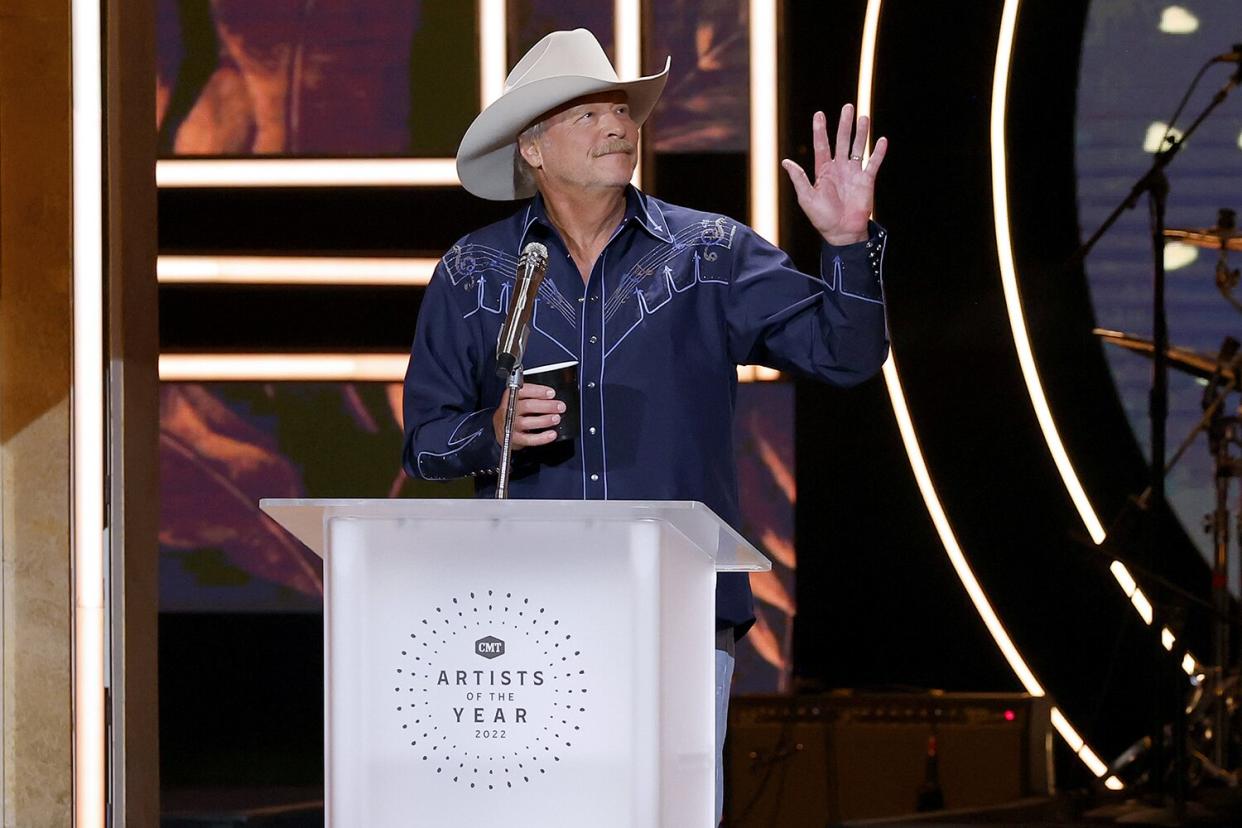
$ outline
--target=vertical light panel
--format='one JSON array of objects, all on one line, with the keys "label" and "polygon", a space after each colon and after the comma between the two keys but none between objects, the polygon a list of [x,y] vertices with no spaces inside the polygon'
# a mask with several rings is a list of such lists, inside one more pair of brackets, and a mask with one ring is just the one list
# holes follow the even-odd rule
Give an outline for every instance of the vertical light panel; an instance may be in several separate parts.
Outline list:
[{"label": "vertical light panel", "polygon": [[478,0],[477,12],[478,16],[480,75],[480,99],[481,109],[487,107],[501,95],[507,75],[507,0]]},{"label": "vertical light panel", "polygon": [[631,79],[641,75],[641,60],[642,56],[641,45],[642,17],[641,0],[614,0],[614,37],[616,69],[619,76],[623,79]]},{"label": "vertical light panel", "polygon": [[[1092,540],[1098,545],[1105,541],[1106,533],[1086,494],[1062,441],[1042,385],[1024,317],[1013,248],[1008,202],[1006,121],[1008,87],[1020,0],[1005,0],[1001,21],[994,72],[990,121],[990,150],[995,232],[1000,273],[1012,336],[1031,403],[1049,451],[1067,492]],[[1109,569],[1146,625],[1153,624],[1153,611],[1149,602],[1122,562],[1114,561]],[[1198,670],[1196,660],[1188,653],[1183,660],[1187,674],[1194,675]],[[1176,641],[1170,630],[1162,628],[1162,640],[1168,650]]]},{"label": "vertical light panel", "polygon": [[776,0],[751,0],[749,10],[750,148],[750,224],[759,235],[774,244],[780,244],[779,190],[778,11]]},{"label": "vertical light panel", "polygon": [[[615,68],[620,79],[628,80],[642,76],[642,0],[614,0],[614,38]],[[633,184],[641,189],[643,168],[641,153],[639,153],[632,180]]]},{"label": "vertical light panel", "polygon": [[[1005,629],[973,572],[955,535],[931,478],[904,395],[892,350],[883,367],[883,374],[900,435],[921,495],[950,562],[986,628],[1017,678],[1030,695],[1044,696],[1045,692]],[[871,116],[876,49],[882,0],[868,0],[861,45],[857,114]],[[1058,708],[1053,707],[1050,716],[1052,725],[1088,769],[1098,778],[1107,773],[1107,767],[1089,747]],[[1104,783],[1111,789],[1120,790],[1123,783],[1111,775]],[[870,157],[870,143],[864,150],[865,159]]]},{"label": "vertical light panel", "polygon": [[103,328],[102,20],[99,0],[73,0],[71,7],[72,68],[73,262],[72,348],[72,541],[73,569],[74,825],[78,828],[101,828],[105,823],[104,590],[104,446],[105,422]]}]

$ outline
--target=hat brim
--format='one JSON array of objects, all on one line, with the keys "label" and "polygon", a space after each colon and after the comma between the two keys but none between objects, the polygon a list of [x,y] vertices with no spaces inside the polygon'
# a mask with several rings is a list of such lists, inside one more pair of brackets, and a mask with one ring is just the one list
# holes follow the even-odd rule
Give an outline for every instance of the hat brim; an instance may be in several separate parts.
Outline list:
[{"label": "hat brim", "polygon": [[624,91],[627,95],[631,116],[640,128],[648,118],[662,94],[668,75],[670,62],[667,58],[662,73],[620,83],[594,77],[570,75],[553,77],[531,82],[503,95],[479,114],[466,132],[459,146],[456,162],[457,173],[464,188],[476,196],[491,200],[514,200],[534,196],[534,186],[524,186],[516,180],[515,167],[518,134],[540,115],[579,97],[614,90]]}]

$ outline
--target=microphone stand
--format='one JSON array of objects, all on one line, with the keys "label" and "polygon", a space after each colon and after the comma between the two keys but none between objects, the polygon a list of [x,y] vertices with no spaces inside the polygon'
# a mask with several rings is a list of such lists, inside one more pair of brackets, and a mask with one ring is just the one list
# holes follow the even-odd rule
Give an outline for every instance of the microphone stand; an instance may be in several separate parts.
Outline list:
[{"label": "microphone stand", "polygon": [[[1129,193],[1078,251],[1070,261],[1083,261],[1099,240],[1115,223],[1124,211],[1135,207],[1143,193],[1148,194],[1153,252],[1153,354],[1152,383],[1149,400],[1151,458],[1149,473],[1152,529],[1149,534],[1146,558],[1147,568],[1155,571],[1159,552],[1158,530],[1165,507],[1165,447],[1168,406],[1167,356],[1168,336],[1165,300],[1164,231],[1169,183],[1164,171],[1205,119],[1221,105],[1235,86],[1242,82],[1241,62],[1238,68],[1179,139],[1170,137],[1168,147],[1158,150],[1150,168],[1132,187]],[[1186,721],[1184,706],[1177,691],[1172,731],[1173,750],[1174,808],[1179,818],[1185,813],[1186,792],[1185,750]],[[1153,754],[1152,779],[1156,796],[1163,795],[1163,720],[1161,694],[1158,690],[1153,701],[1151,730]],[[1158,689],[1172,680],[1163,677],[1176,674],[1170,667],[1161,640],[1160,600],[1153,600],[1152,640],[1157,662],[1156,683]]]},{"label": "microphone stand", "polygon": [[502,448],[495,499],[508,499],[512,460],[512,435],[519,392],[523,384],[523,360],[533,318],[536,296],[547,268],[548,250],[542,243],[530,242],[524,248],[518,260],[518,270],[514,289],[511,295],[508,317],[501,329],[497,346],[496,374],[507,381],[508,397],[501,444]]},{"label": "microphone stand", "polygon": [[523,384],[523,368],[519,361],[514,367],[507,380],[508,396],[503,429],[502,448],[495,499],[508,499],[508,492],[512,461],[512,434],[519,391]]}]

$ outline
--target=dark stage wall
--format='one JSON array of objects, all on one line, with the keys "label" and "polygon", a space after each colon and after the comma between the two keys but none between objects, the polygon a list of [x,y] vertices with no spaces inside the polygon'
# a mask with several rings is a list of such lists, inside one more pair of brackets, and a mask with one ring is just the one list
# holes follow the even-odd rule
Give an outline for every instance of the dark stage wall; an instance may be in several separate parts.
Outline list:
[{"label": "dark stage wall", "polygon": [[[1101,550],[1091,542],[1045,446],[1019,368],[1002,291],[992,209],[988,127],[1001,4],[886,4],[880,27],[875,108],[878,130],[893,142],[878,191],[878,218],[893,232],[886,289],[897,366],[925,457],[954,533],[1004,625],[1045,689],[1106,762],[1144,733],[1152,683],[1154,641],[1107,570],[1115,555],[1141,558],[1153,527],[1141,521],[1112,534],[1117,546]],[[800,385],[798,419],[800,581],[795,667],[806,681],[829,686],[911,685],[977,689],[1019,687],[973,611],[923,507],[900,441],[883,380],[849,392]],[[1143,459],[1092,331],[1095,316],[1082,268],[1065,266],[1079,241],[1075,147],[1078,74],[1087,3],[1022,4],[1017,29],[1007,124],[1009,189],[1020,290],[1036,358],[1060,433],[1105,527],[1145,482]],[[1166,513],[1159,522],[1157,571],[1200,597],[1208,594],[1208,571],[1180,524]],[[791,110],[795,127],[812,105],[820,78],[841,72],[842,57],[817,55],[797,36]],[[1207,616],[1194,605],[1171,615],[1187,646],[1202,659],[1208,653]],[[823,31],[833,13],[791,6],[787,32]],[[1168,81],[1176,92],[1150,106],[1167,118],[1187,77]],[[1126,182],[1142,174],[1142,159],[1112,174]],[[1133,14],[1130,4],[1100,2],[1101,13]],[[1069,782],[1080,779],[1076,762],[1059,765]],[[1148,283],[1137,273],[1133,289],[1141,297]],[[1130,65],[1134,73],[1159,73],[1155,66]]]}]

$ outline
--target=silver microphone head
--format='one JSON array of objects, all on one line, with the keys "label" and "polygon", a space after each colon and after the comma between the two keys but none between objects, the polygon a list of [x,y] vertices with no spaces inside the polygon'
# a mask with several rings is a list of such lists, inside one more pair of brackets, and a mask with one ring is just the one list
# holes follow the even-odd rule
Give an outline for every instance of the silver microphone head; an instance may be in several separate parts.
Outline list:
[{"label": "silver microphone head", "polygon": [[503,378],[510,376],[522,360],[533,314],[536,296],[547,269],[548,261],[548,250],[542,243],[530,242],[524,248],[518,261],[515,285],[511,294],[508,316],[501,329],[497,346],[497,375]]},{"label": "silver microphone head", "polygon": [[532,260],[536,266],[540,266],[547,261],[549,254],[548,249],[541,243],[531,241],[523,249],[521,256],[523,260]]}]

